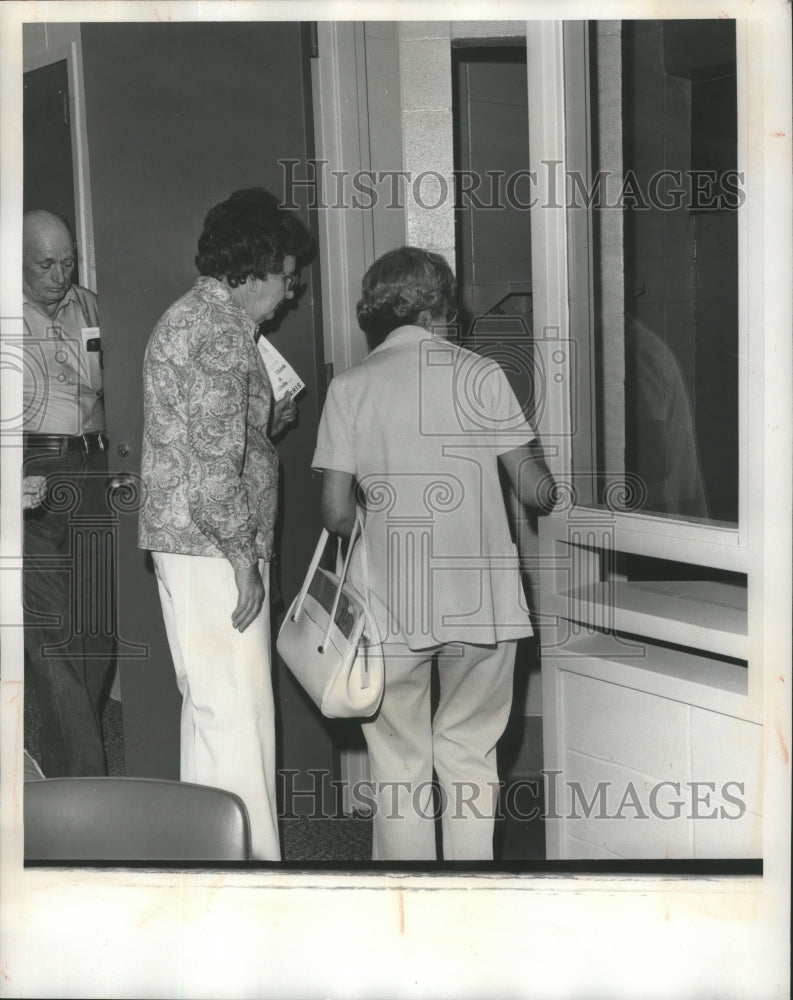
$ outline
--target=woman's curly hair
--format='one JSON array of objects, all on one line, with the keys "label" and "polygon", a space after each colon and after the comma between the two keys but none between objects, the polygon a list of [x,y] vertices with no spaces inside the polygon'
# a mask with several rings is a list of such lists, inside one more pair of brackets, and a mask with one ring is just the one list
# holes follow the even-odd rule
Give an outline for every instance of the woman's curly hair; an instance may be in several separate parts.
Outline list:
[{"label": "woman's curly hair", "polygon": [[357,305],[357,315],[360,327],[367,335],[371,348],[378,346],[392,330],[404,325],[415,325],[420,315],[426,311],[430,317],[450,318],[456,307],[456,282],[450,267],[441,255],[410,246],[405,246],[382,255],[367,271],[362,282],[362,296]]},{"label": "woman's curly hair", "polygon": [[297,216],[279,207],[277,198],[263,187],[238,190],[223,202],[213,207],[206,216],[198,244],[198,253],[194,261],[200,274],[226,280],[231,287],[236,287],[245,282],[249,276],[265,279],[267,275],[282,273],[284,256],[305,257],[312,244],[311,236]]}]

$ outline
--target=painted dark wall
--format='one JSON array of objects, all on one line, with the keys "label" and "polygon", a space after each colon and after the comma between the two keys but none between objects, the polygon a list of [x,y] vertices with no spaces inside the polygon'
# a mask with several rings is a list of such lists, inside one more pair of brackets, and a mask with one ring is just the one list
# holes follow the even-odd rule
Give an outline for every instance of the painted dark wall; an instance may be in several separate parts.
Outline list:
[{"label": "painted dark wall", "polygon": [[[114,471],[139,472],[142,419],[141,364],[150,331],[163,310],[194,283],[196,244],[206,210],[238,188],[260,184],[278,193],[283,186],[279,158],[306,159],[311,153],[310,98],[303,28],[298,23],[83,24],[82,37],[98,289],[100,298],[108,423]],[[172,777],[178,774],[178,702],[153,574],[147,557],[136,549],[136,515],[122,516],[119,612],[121,636],[149,647],[149,656],[122,665],[122,692],[128,773]],[[272,340],[309,384],[300,404],[300,424],[278,445],[283,467],[280,583],[287,601],[299,587],[319,530],[317,480],[309,468],[318,422],[323,364],[318,318],[318,267],[303,267],[305,288],[298,307],[286,314]],[[301,771],[332,766],[329,732],[280,664],[274,672],[278,692],[280,765]]]}]

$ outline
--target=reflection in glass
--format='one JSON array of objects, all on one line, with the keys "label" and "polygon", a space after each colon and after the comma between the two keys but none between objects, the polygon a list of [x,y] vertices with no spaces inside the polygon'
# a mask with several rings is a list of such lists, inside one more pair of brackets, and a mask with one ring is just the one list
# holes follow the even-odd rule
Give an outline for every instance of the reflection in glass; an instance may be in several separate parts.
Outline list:
[{"label": "reflection in glass", "polygon": [[592,206],[592,236],[597,392],[597,464],[605,476],[638,475],[646,485],[641,509],[656,514],[735,523],[738,518],[738,435],[737,210],[743,198],[737,171],[737,134],[735,28],[730,20],[594,22],[589,29],[590,183],[603,172],[602,199]]},{"label": "reflection in glass", "polygon": [[704,518],[709,514],[697,445],[694,418],[684,375],[674,354],[661,337],[637,319],[626,315],[625,330],[626,374],[626,469],[638,475],[645,484],[644,510]]}]

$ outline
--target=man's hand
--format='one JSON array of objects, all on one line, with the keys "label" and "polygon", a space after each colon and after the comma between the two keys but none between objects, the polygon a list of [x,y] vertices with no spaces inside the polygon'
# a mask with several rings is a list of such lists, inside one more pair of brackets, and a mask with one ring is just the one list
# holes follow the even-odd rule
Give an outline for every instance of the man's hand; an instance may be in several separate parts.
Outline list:
[{"label": "man's hand", "polygon": [[265,591],[257,563],[253,565],[239,569],[235,569],[235,580],[238,591],[238,600],[237,605],[232,615],[232,623],[234,628],[242,632],[255,620],[261,610],[265,596]]},{"label": "man's hand", "polygon": [[33,509],[39,506],[45,498],[47,490],[46,476],[24,476],[22,487],[22,503],[23,509]]},{"label": "man's hand", "polygon": [[282,433],[288,426],[296,421],[298,416],[298,409],[295,399],[285,396],[273,403],[272,419],[270,437],[276,437]]}]

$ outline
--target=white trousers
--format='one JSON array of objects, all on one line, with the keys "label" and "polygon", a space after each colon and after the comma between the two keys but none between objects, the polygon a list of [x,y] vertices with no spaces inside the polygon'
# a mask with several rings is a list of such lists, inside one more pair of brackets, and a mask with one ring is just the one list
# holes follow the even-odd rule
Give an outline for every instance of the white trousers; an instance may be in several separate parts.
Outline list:
[{"label": "white trousers", "polygon": [[179,689],[182,695],[180,780],[222,788],[237,794],[245,803],[249,816],[254,860],[280,861],[276,799],[274,709],[271,676],[269,587],[269,563],[259,560],[266,594],[261,613],[242,634],[233,628],[231,618],[238,597],[233,568],[226,558],[154,552],[153,557],[165,624]]},{"label": "white trousers", "polygon": [[[373,860],[434,860],[436,856],[434,817],[440,811],[444,860],[490,860],[493,856],[494,821],[498,798],[496,744],[506,728],[511,704],[516,641],[506,641],[493,646],[450,644],[439,648],[440,701],[431,719],[430,688],[432,658],[438,650],[411,651],[404,646],[386,645],[386,685],[382,705],[375,719],[362,725],[371,763],[374,807],[373,834]],[[433,805],[432,780],[434,767],[440,788],[440,801]]]}]

